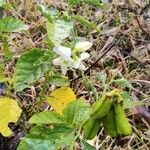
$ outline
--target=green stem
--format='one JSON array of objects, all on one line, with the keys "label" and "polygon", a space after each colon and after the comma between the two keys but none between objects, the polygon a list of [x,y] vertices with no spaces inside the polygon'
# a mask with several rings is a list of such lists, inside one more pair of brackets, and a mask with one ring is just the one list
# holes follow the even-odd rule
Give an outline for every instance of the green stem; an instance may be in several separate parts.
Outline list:
[{"label": "green stem", "polygon": [[74,146],[77,139],[79,138],[81,131],[82,128],[80,127],[72,143],[70,146],[69,150],[74,150]]}]

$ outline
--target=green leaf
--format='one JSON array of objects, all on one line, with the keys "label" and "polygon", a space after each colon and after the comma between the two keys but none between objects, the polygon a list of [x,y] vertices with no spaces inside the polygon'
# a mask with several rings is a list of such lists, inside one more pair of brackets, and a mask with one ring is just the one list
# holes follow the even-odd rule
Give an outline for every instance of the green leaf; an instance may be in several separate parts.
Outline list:
[{"label": "green leaf", "polygon": [[54,53],[51,51],[45,51],[43,56],[39,57],[37,61],[35,63],[34,61],[34,66],[43,65],[41,64],[46,64],[50,66],[51,66],[52,62],[52,61],[54,58]]},{"label": "green leaf", "polygon": [[[21,91],[27,87],[32,83],[38,79],[42,76],[43,76],[45,72],[51,69],[51,65],[48,65],[48,62],[46,61],[39,64],[38,64],[35,62],[40,60],[39,59],[45,56],[44,51],[39,49],[33,49],[29,51],[24,53],[19,59],[16,65],[15,72],[15,78],[14,87],[16,91]],[[49,63],[50,64],[52,63],[52,59]]]},{"label": "green leaf", "polygon": [[96,148],[87,143],[88,142],[82,141],[82,144],[83,150],[96,150]]},{"label": "green leaf", "polygon": [[4,76],[4,73],[3,75],[4,69],[4,64],[1,63],[0,66],[0,82],[2,78],[3,80]]},{"label": "green leaf", "polygon": [[9,44],[9,42],[6,36],[3,36],[3,43],[2,41],[3,45],[2,43],[3,48],[4,58],[5,61],[9,61],[8,60],[12,59],[13,55],[13,53],[10,49]]},{"label": "green leaf", "polygon": [[26,25],[21,21],[17,19],[9,17],[5,17],[5,18],[0,19],[0,31],[3,32],[19,32],[23,30],[27,30],[27,25]]},{"label": "green leaf", "polygon": [[126,79],[125,78],[122,78],[118,79],[112,81],[124,87],[132,88],[132,86],[130,82]]},{"label": "green leaf", "polygon": [[72,5],[76,5],[82,2],[89,3],[87,4],[95,5],[100,7],[104,4],[100,3],[100,1],[98,0],[68,0],[69,4]]},{"label": "green leaf", "polygon": [[53,144],[48,140],[43,140],[37,139],[39,140],[30,138],[26,138],[22,140],[19,145],[17,149],[18,150],[55,150],[55,148]]},{"label": "green leaf", "polygon": [[57,86],[68,86],[69,85],[69,81],[68,77],[60,75],[61,74],[57,74],[53,76],[52,76],[50,80],[51,84],[53,84]]},{"label": "green leaf", "polygon": [[88,91],[93,93],[94,94],[94,98],[96,101],[99,97],[97,90],[89,79],[84,76],[83,79],[83,83],[84,83],[86,88]]},{"label": "green leaf", "polygon": [[42,112],[41,112],[32,116],[29,121],[29,123],[38,124],[56,124],[65,123],[65,122],[62,116],[59,114],[55,112],[51,111],[44,111]]},{"label": "green leaf", "polygon": [[88,119],[89,119],[91,112],[92,111],[90,106],[83,100],[79,100],[71,102],[70,102],[64,110],[63,112],[64,116],[64,117],[68,123],[76,126],[80,126],[82,123]]},{"label": "green leaf", "polygon": [[89,29],[95,30],[99,31],[99,30],[95,24],[89,21],[82,16],[76,15],[70,17],[73,19],[74,19],[79,22],[85,27]]},{"label": "green leaf", "polygon": [[[30,133],[26,135],[24,139],[23,139],[19,145],[18,150],[26,150],[25,147],[31,147],[31,150],[50,150],[54,150],[58,149],[63,148],[71,144],[74,139],[75,135],[74,129],[71,128],[65,125],[56,125],[58,126],[54,126],[53,128],[45,126],[36,126],[31,129]],[[49,149],[46,148],[49,147]]]},{"label": "green leaf", "polygon": [[101,73],[97,73],[96,76],[97,80],[103,81],[102,82],[104,85],[106,83],[107,75],[105,72],[99,72]]},{"label": "green leaf", "polygon": [[3,0],[0,0],[0,8],[3,4]]},{"label": "green leaf", "polygon": [[145,105],[145,102],[141,101],[133,101],[133,99],[130,95],[129,96],[127,92],[122,92],[124,93],[121,93],[122,98],[123,96],[123,105],[124,109],[126,109],[138,106]]},{"label": "green leaf", "polygon": [[48,8],[45,6],[41,4],[37,6],[39,7],[38,8],[44,16],[45,17],[51,22],[53,21],[53,17],[54,19],[59,13],[59,12],[56,8],[52,7],[48,7]]},{"label": "green leaf", "polygon": [[47,21],[46,25],[47,27],[48,37],[51,42],[56,46],[59,46],[65,38],[66,38],[70,35],[71,31],[73,28],[73,23],[69,21],[61,20],[58,20],[54,21],[54,23],[52,23],[48,21]]}]

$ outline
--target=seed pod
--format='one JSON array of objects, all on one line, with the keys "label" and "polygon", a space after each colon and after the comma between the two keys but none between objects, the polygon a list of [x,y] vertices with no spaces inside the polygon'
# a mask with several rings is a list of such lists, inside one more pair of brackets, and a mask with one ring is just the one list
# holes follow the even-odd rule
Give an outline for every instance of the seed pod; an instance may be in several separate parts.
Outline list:
[{"label": "seed pod", "polygon": [[116,103],[118,104],[114,104],[115,116],[116,120],[116,124],[118,133],[122,134],[123,135],[128,135],[132,133],[132,130],[131,125],[128,120],[125,113],[122,103]]},{"label": "seed pod", "polygon": [[111,137],[115,137],[119,136],[119,132],[118,134],[116,125],[115,116],[114,107],[111,107],[111,108],[107,115],[104,117],[102,119],[103,124],[107,134],[111,136]]},{"label": "seed pod", "polygon": [[85,123],[84,130],[84,137],[89,140],[93,139],[97,134],[98,130],[99,132],[100,125],[98,120],[96,119],[90,118],[86,124]]},{"label": "seed pod", "polygon": [[99,109],[103,103],[104,99],[99,99],[99,100],[94,103],[93,104],[92,106],[93,112],[94,115]]},{"label": "seed pod", "polygon": [[99,108],[98,111],[91,115],[95,118],[98,119],[104,117],[106,114],[107,116],[107,114],[109,111],[112,105],[112,100],[110,98],[106,98]]}]

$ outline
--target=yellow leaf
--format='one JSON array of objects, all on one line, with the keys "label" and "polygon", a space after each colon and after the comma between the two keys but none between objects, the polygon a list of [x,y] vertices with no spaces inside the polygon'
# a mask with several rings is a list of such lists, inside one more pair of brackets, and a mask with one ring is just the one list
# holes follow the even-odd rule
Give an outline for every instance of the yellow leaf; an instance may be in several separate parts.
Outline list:
[{"label": "yellow leaf", "polygon": [[57,89],[51,93],[47,100],[50,105],[52,106],[55,111],[61,114],[62,114],[62,110],[67,106],[67,104],[74,100],[76,100],[76,97],[73,91],[70,87],[62,87],[58,89]]},{"label": "yellow leaf", "polygon": [[15,100],[8,97],[0,97],[0,133],[4,136],[9,136],[12,132],[8,126],[8,123],[11,122],[17,122],[18,119],[21,113],[21,110],[18,105],[16,101]]}]

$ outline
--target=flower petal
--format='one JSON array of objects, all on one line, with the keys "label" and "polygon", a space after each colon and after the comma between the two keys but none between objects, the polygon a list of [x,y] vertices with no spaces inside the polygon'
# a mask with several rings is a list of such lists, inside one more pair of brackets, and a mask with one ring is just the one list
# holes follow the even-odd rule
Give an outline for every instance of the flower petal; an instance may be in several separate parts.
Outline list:
[{"label": "flower petal", "polygon": [[63,47],[65,46],[61,46],[57,47],[54,47],[53,50],[54,52],[62,57],[67,60],[71,57],[71,48]]},{"label": "flower petal", "polygon": [[86,52],[83,52],[83,54],[82,52],[80,56],[81,60],[84,60],[90,57],[90,54]]},{"label": "flower petal", "polygon": [[72,64],[72,67],[76,69],[78,69],[80,65],[81,61],[80,57],[78,60],[74,60]]},{"label": "flower petal", "polygon": [[79,68],[81,70],[86,70],[86,69],[85,65],[81,62]]},{"label": "flower petal", "polygon": [[66,75],[68,68],[66,66],[62,65],[61,66],[61,70],[63,75]]},{"label": "flower petal", "polygon": [[79,42],[75,45],[75,49],[76,49],[80,52],[86,51],[86,50],[90,49],[93,44],[91,42],[85,41],[83,42]]},{"label": "flower petal", "polygon": [[54,65],[61,65],[63,63],[63,59],[60,57],[53,59],[53,61],[52,61]]}]

